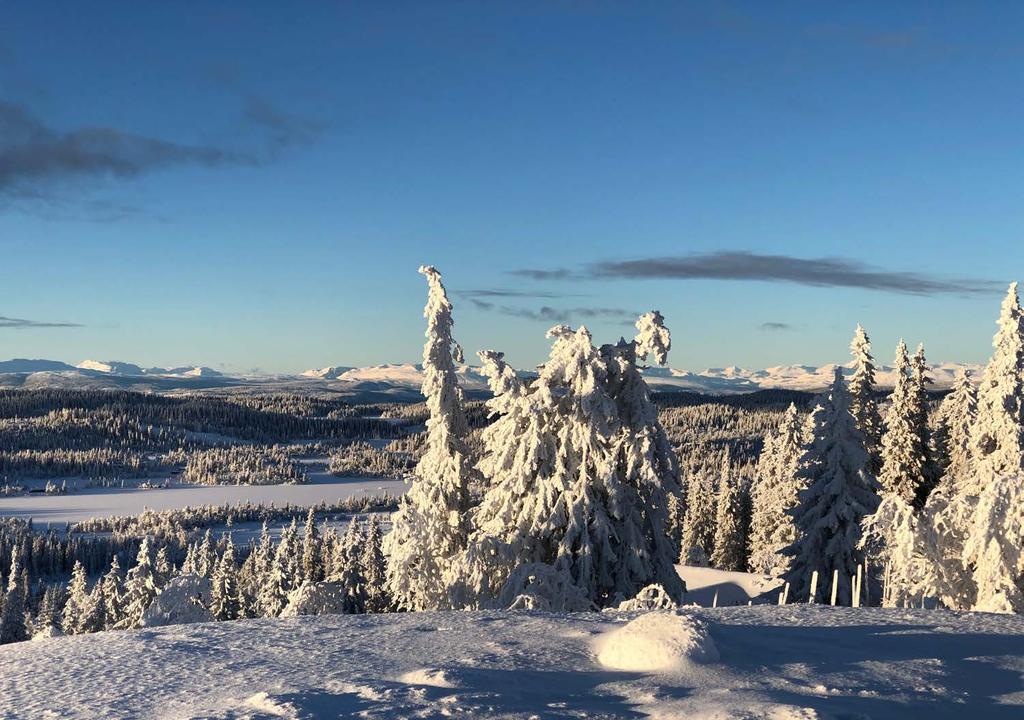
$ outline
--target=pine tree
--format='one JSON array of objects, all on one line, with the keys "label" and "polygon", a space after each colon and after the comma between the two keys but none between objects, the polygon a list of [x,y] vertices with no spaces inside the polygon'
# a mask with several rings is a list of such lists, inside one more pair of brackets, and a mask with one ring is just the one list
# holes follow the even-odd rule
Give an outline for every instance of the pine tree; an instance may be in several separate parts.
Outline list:
[{"label": "pine tree", "polygon": [[146,611],[159,591],[155,583],[152,553],[148,536],[144,537],[137,556],[135,565],[128,571],[123,601],[124,617],[118,627],[128,629],[140,627],[143,616]]},{"label": "pine tree", "polygon": [[912,381],[910,393],[915,436],[923,458],[921,481],[916,490],[915,507],[920,508],[924,506],[928,496],[938,483],[940,475],[939,465],[935,457],[928,416],[928,385],[933,383],[927,374],[928,370],[923,343],[919,345],[911,362]]},{"label": "pine tree", "polygon": [[972,457],[971,438],[977,415],[977,393],[968,370],[960,369],[957,373],[952,389],[944,399],[939,411],[939,423],[935,434],[936,448],[939,466],[946,486],[953,491],[971,480]]},{"label": "pine tree", "polygon": [[110,629],[116,627],[124,620],[125,612],[123,604],[124,588],[123,579],[118,556],[115,553],[109,570],[101,581],[104,585],[105,613],[105,629]]},{"label": "pine tree", "polygon": [[744,567],[744,539],[742,534],[740,501],[737,483],[727,465],[720,479],[716,512],[716,531],[713,554],[711,560],[712,567],[722,570],[738,571]]},{"label": "pine tree", "polygon": [[443,609],[453,607],[450,588],[458,581],[454,567],[466,546],[469,529],[470,487],[478,478],[466,441],[468,429],[464,412],[462,392],[458,384],[455,362],[463,360],[461,349],[452,338],[452,309],[438,271],[430,265],[419,269],[428,280],[429,292],[424,314],[428,322],[423,358],[424,378],[422,389],[429,412],[426,435],[426,449],[417,466],[414,480],[393,518],[392,531],[386,536],[384,550],[387,558],[389,592],[400,607],[407,610]]},{"label": "pine tree", "polygon": [[302,550],[302,580],[315,583],[324,579],[323,567],[320,562],[321,540],[316,526],[314,509],[310,508],[308,513],[303,535]]},{"label": "pine tree", "polygon": [[161,546],[158,551],[154,563],[154,583],[158,589],[164,588],[170,581],[174,575],[174,569],[168,558],[166,546]]},{"label": "pine tree", "polygon": [[776,575],[783,575],[790,565],[790,558],[781,553],[782,549],[792,544],[798,538],[790,511],[797,506],[799,492],[802,488],[797,477],[798,465],[803,452],[805,424],[795,406],[791,403],[776,431],[767,437],[757,468],[756,481],[752,490],[752,512],[749,547],[749,567],[752,572]]},{"label": "pine tree", "polygon": [[690,474],[687,486],[687,508],[685,513],[681,548],[680,563],[690,565],[707,565],[713,553],[715,532],[716,496],[713,483],[704,474]]},{"label": "pine tree", "polygon": [[353,518],[349,525],[348,529],[339,546],[339,565],[337,569],[337,580],[343,597],[342,612],[348,614],[366,613],[366,603],[367,599],[366,582],[363,572],[362,560],[364,539],[357,520]]},{"label": "pine tree", "polygon": [[236,620],[240,615],[240,605],[238,571],[235,560],[234,546],[230,533],[227,537],[225,549],[213,574],[211,592],[211,604],[210,611],[217,620]]},{"label": "pine tree", "polygon": [[84,567],[80,561],[76,560],[73,569],[67,592],[67,598],[63,609],[61,625],[64,635],[71,635],[81,633],[83,627],[88,604],[88,596],[87,579]]},{"label": "pine tree", "polygon": [[987,484],[978,500],[971,523],[971,531],[965,543],[963,559],[965,565],[971,568],[976,594],[972,610],[987,612],[1024,613],[1024,488],[1024,475],[1003,475],[995,478]]},{"label": "pine tree", "polygon": [[[840,598],[850,598],[850,580],[862,558],[859,546],[862,517],[875,511],[878,504],[875,481],[867,470],[867,455],[863,448],[863,441],[849,408],[849,398],[841,371],[837,368],[828,398],[820,416],[820,428],[801,461],[800,477],[807,487],[800,494],[800,503],[793,513],[799,536],[795,543],[784,551],[794,559],[792,565],[785,577],[791,584],[793,598],[808,598],[812,571],[819,570],[819,576],[830,581],[834,570],[838,570],[838,594]],[[818,582],[816,601],[824,598],[830,582]]]},{"label": "pine tree", "polygon": [[1017,473],[1024,463],[1024,318],[1017,294],[1017,283],[1012,283],[1003,302],[997,332],[993,339],[994,352],[986,368],[978,392],[977,422],[973,436],[972,450],[980,489],[993,476]]},{"label": "pine tree", "polygon": [[862,326],[858,324],[850,348],[854,361],[854,371],[849,381],[850,407],[858,428],[864,438],[865,449],[869,457],[869,471],[876,475],[881,469],[881,451],[882,421],[875,397],[875,368],[870,341]]},{"label": "pine tree", "polygon": [[916,502],[920,488],[927,484],[926,475],[927,452],[922,443],[920,428],[922,411],[915,381],[908,373],[910,364],[905,343],[901,340],[897,348],[896,361],[896,380],[890,400],[890,406],[886,416],[886,430],[882,442],[882,469],[878,479],[883,493],[897,496],[909,505]]},{"label": "pine tree", "polygon": [[368,527],[363,543],[361,562],[366,597],[365,606],[366,612],[375,613],[387,612],[390,608],[390,600],[387,595],[386,580],[386,566],[382,550],[382,535],[378,515],[372,515]]},{"label": "pine tree", "polygon": [[83,624],[83,632],[90,633],[100,632],[106,629],[107,625],[106,610],[107,602],[105,590],[105,585],[101,580],[94,584],[87,603],[85,617]]},{"label": "pine tree", "polygon": [[263,617],[278,617],[287,604],[289,593],[295,589],[295,580],[292,543],[291,533],[283,532],[265,579],[261,585],[258,598],[258,606]]},{"label": "pine tree", "polygon": [[677,560],[681,552],[682,546],[683,531],[685,520],[685,501],[682,489],[681,491],[669,494],[668,503],[668,520],[667,533],[672,542],[675,549],[675,556]]},{"label": "pine tree", "polygon": [[0,644],[20,642],[28,639],[29,635],[25,620],[26,606],[25,586],[27,580],[20,566],[18,550],[16,546],[11,552],[11,564],[6,593],[4,597],[3,606],[0,612]]}]

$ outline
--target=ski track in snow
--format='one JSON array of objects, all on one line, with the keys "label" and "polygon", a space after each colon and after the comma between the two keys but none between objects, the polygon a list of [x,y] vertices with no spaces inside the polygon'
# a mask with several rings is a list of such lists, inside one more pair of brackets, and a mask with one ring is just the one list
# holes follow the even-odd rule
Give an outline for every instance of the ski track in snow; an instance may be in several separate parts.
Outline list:
[{"label": "ski track in snow", "polygon": [[89,489],[63,495],[37,495],[0,497],[0,516],[32,518],[36,528],[44,528],[50,523],[62,526],[66,523],[101,517],[137,515],[147,508],[153,510],[176,509],[191,506],[253,503],[313,505],[322,501],[333,502],[357,495],[378,495],[386,492],[396,496],[405,492],[407,486],[403,481],[379,478],[337,478],[325,476],[306,484],[256,485],[178,485],[168,488],[145,489],[131,488],[107,488]]},{"label": "ski track in snow", "polygon": [[202,624],[51,639],[0,647],[0,715],[6,718],[262,718],[525,717],[804,718],[955,718],[977,716],[987,720],[1024,717],[1024,617],[935,611],[832,608],[802,605],[682,610],[704,623],[721,658],[648,672],[627,672],[605,668],[595,659],[604,640],[636,615],[621,613],[571,615],[506,611],[315,617]]}]

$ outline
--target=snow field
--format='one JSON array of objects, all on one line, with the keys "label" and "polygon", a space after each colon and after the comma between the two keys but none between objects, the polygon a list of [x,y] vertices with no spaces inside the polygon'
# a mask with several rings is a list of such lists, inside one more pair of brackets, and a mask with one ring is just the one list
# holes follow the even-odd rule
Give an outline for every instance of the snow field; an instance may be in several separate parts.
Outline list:
[{"label": "snow field", "polygon": [[650,612],[641,615],[623,626],[602,636],[595,644],[598,662],[608,669],[638,672],[683,670],[692,663],[716,662],[719,658],[719,653],[704,623],[687,614],[678,614],[667,612]]},{"label": "snow field", "polygon": [[[25,718],[388,718],[458,717],[545,718],[873,718],[976,718],[1016,720],[1024,716],[1024,618],[1019,616],[925,611],[766,605],[684,610],[681,614],[587,613],[571,614],[499,611],[327,616],[198,624],[58,638],[0,646],[0,716],[14,720]],[[623,671],[603,665],[598,645],[628,628],[638,645],[663,635],[668,617],[704,625],[720,656],[716,662],[692,662],[681,671]],[[667,620],[637,620],[660,615]]]}]

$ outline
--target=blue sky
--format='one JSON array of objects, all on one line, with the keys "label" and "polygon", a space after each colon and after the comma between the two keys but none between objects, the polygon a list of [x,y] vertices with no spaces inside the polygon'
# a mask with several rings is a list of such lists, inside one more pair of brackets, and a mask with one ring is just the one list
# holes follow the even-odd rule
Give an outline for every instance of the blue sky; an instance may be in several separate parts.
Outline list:
[{"label": "blue sky", "polygon": [[855,323],[865,324],[885,362],[899,337],[925,342],[931,359],[978,361],[987,357],[1002,290],[1024,267],[1024,3],[804,3],[554,2],[113,3],[0,3],[0,317],[0,343],[0,358],[121,359],[148,365],[203,364],[237,370],[298,371],[312,366],[412,361],[421,355],[424,283],[415,268],[426,261],[440,267],[455,303],[458,339],[469,349],[499,348],[518,366],[531,366],[546,355],[545,331],[557,318],[588,325],[601,342],[629,332],[628,314],[658,307],[674,332],[673,367],[692,368],[842,361]]}]

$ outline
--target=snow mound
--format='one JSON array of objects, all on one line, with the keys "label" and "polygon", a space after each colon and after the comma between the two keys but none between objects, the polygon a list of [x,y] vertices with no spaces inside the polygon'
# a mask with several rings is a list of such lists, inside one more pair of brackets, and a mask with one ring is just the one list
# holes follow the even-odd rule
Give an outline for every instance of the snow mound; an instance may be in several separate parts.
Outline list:
[{"label": "snow mound", "polygon": [[597,640],[597,659],[602,666],[610,669],[637,672],[660,672],[680,670],[694,664],[713,663],[719,660],[718,650],[705,625],[690,615],[662,612],[652,612],[643,615],[621,627],[607,633]]},{"label": "snow mound", "polygon": [[621,611],[635,611],[674,610],[678,607],[677,603],[671,598],[660,584],[654,584],[643,588],[634,598],[621,602],[617,609]]},{"label": "snow mound", "polygon": [[333,582],[324,582],[310,583],[306,582],[290,594],[287,605],[280,615],[284,617],[292,617],[312,615],[342,614],[344,610],[344,589],[341,584]]},{"label": "snow mound", "polygon": [[141,622],[143,627],[157,627],[170,625],[209,622],[215,620],[208,608],[211,602],[211,581],[207,578],[194,575],[182,575],[171,580],[161,593],[156,596],[151,605],[146,609]]},{"label": "snow mound", "polygon": [[400,682],[411,685],[420,685],[441,688],[454,688],[458,687],[458,683],[453,680],[443,669],[424,668],[405,673],[398,678]]}]

